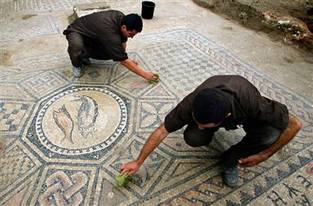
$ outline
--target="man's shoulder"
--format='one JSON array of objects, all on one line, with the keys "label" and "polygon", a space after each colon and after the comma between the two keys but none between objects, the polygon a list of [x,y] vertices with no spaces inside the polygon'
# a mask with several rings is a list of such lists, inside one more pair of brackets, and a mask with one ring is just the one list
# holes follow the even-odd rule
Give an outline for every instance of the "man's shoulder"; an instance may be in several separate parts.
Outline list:
[{"label": "man's shoulder", "polygon": [[227,89],[227,88],[231,89],[235,89],[240,87],[244,85],[244,87],[249,86],[247,87],[253,86],[248,80],[243,77],[239,75],[214,75],[216,76],[212,76],[207,79],[201,84],[197,87],[196,91],[200,91],[203,89],[210,88]]},{"label": "man's shoulder", "polygon": [[214,81],[223,83],[238,82],[249,82],[246,78],[240,75],[214,75],[216,76],[209,77],[207,80],[207,82],[216,82]]},{"label": "man's shoulder", "polygon": [[80,21],[82,19],[91,20],[98,19],[102,19],[119,18],[125,16],[121,11],[115,10],[106,10],[102,11],[94,12],[93,13],[80,17],[74,21]]},{"label": "man's shoulder", "polygon": [[104,10],[106,11],[101,11],[94,13],[96,14],[106,16],[124,16],[124,13],[118,10]]}]

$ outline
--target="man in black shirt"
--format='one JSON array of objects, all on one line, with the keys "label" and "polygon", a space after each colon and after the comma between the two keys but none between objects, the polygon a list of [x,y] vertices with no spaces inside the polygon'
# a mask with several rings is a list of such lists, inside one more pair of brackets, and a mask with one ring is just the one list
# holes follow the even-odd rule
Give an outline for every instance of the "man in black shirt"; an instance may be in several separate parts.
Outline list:
[{"label": "man in black shirt", "polygon": [[143,24],[140,16],[136,14],[130,14],[125,16],[121,11],[110,10],[93,13],[79,18],[67,27],[67,28],[63,33],[66,37],[68,41],[68,51],[73,67],[73,74],[75,77],[79,77],[83,75],[82,66],[90,64],[89,58],[118,61],[131,71],[148,80],[157,80],[157,76],[150,72],[146,71],[139,66],[137,62],[128,58],[126,51],[126,42],[129,37],[132,38],[138,33],[142,31]]},{"label": "man in black shirt", "polygon": [[302,126],[301,122],[294,116],[288,113],[287,107],[280,103],[262,96],[256,88],[246,79],[240,76],[232,75],[217,75],[209,78],[183,99],[165,118],[165,120],[150,136],[143,147],[137,159],[121,166],[121,173],[135,174],[139,168],[147,157],[162,141],[168,134],[177,130],[187,125],[184,134],[184,139],[187,144],[194,147],[209,145],[214,134],[221,126],[227,130],[233,130],[241,127],[245,130],[246,134],[240,142],[232,146],[222,154],[223,173],[222,174],[224,182],[231,187],[236,186],[238,179],[238,164],[243,167],[256,165],[266,160],[284,146],[295,136]]}]

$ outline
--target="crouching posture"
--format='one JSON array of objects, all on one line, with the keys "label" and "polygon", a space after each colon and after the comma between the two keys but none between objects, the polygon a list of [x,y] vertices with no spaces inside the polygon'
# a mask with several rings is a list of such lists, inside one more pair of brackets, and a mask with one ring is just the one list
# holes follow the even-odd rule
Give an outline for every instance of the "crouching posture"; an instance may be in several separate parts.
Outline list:
[{"label": "crouching posture", "polygon": [[140,16],[136,14],[129,14],[125,16],[121,11],[109,10],[94,13],[78,18],[64,30],[63,34],[65,35],[68,42],[68,51],[73,67],[73,75],[80,78],[83,74],[83,66],[90,64],[89,58],[104,60],[109,60],[118,61],[131,71],[148,80],[155,80],[158,78],[151,72],[146,71],[141,67],[140,67],[136,61],[129,59],[126,50],[126,42],[129,37],[132,38],[142,31],[143,24]]},{"label": "crouching posture", "polygon": [[256,165],[266,160],[290,141],[295,136],[302,126],[301,122],[294,116],[289,113],[287,107],[280,103],[262,96],[256,88],[246,79],[240,76],[230,75],[212,76],[204,82],[191,93],[184,98],[165,118],[165,120],[150,136],[144,145],[137,159],[121,166],[121,172],[131,174],[136,173],[147,157],[162,141],[168,134],[177,130],[187,125],[184,134],[184,139],[187,144],[194,147],[209,145],[215,132],[222,127],[228,130],[234,130],[241,127],[245,130],[246,134],[240,142],[233,145],[221,155],[223,170],[222,174],[223,180],[230,187],[236,186],[238,181],[238,165],[243,167]]}]

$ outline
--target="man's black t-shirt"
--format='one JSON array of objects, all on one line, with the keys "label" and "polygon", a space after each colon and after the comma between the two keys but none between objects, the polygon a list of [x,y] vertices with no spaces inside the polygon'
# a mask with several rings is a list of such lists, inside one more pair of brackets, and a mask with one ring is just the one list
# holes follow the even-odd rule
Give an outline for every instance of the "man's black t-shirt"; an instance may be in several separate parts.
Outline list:
[{"label": "man's black t-shirt", "polygon": [[103,52],[115,61],[122,61],[127,59],[128,57],[121,44],[127,42],[127,38],[122,35],[121,30],[121,21],[124,16],[122,12],[114,10],[109,10],[107,11],[103,11],[94,13],[81,17],[77,19],[64,30],[63,34],[66,35],[71,32],[76,32],[82,35],[101,43],[103,48],[106,50]]},{"label": "man's black t-shirt", "polygon": [[254,85],[253,85],[246,79],[238,75],[218,75],[209,78],[183,99],[165,118],[164,124],[167,131],[172,132],[177,130],[188,124],[196,125],[192,116],[192,103],[196,95],[202,90],[208,88],[217,88],[226,94],[232,103],[232,107],[231,116],[226,118],[220,126],[225,128],[227,130],[237,129],[240,124],[245,128],[260,126],[271,126],[281,130],[285,129],[287,127],[289,118],[287,107],[280,103],[262,96]]}]

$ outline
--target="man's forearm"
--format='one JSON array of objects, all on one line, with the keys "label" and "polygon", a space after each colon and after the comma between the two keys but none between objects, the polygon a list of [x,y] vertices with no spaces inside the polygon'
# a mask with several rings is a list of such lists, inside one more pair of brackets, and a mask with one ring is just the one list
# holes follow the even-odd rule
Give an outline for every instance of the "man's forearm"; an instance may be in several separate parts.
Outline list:
[{"label": "man's forearm", "polygon": [[273,144],[267,149],[261,152],[262,155],[266,155],[267,157],[267,158],[271,156],[275,153],[285,145],[292,139],[293,139],[301,128],[302,126],[302,124],[299,119],[292,115],[289,115],[289,120],[287,128],[284,130],[274,144]]},{"label": "man's forearm", "polygon": [[145,70],[135,63],[130,59],[125,59],[127,60],[121,61],[121,64],[127,68],[131,71],[144,78],[146,78],[145,74],[146,74]]},{"label": "man's forearm", "polygon": [[150,153],[154,151],[154,150],[162,141],[166,136],[167,138],[168,133],[164,126],[164,124],[161,124],[150,136],[144,145],[136,161],[141,165],[142,165],[145,160],[150,154]]}]

